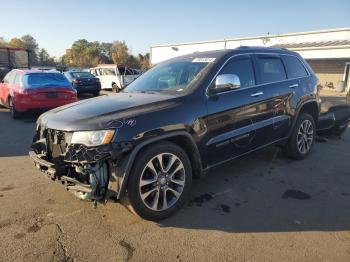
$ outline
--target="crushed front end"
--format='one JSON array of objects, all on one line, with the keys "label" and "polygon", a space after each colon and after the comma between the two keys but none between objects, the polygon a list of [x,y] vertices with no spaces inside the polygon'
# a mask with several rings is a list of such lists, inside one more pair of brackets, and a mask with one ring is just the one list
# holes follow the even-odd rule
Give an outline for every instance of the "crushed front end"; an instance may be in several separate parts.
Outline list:
[{"label": "crushed front end", "polygon": [[122,158],[124,153],[130,149],[130,144],[117,144],[109,143],[104,145],[92,146],[88,146],[83,144],[71,143],[74,132],[68,132],[44,128],[38,125],[29,154],[34,161],[36,167],[38,168],[52,180],[58,182],[81,199],[97,200],[101,200],[107,196],[117,198],[119,195],[120,181],[122,178],[122,172],[118,172],[118,167]]}]

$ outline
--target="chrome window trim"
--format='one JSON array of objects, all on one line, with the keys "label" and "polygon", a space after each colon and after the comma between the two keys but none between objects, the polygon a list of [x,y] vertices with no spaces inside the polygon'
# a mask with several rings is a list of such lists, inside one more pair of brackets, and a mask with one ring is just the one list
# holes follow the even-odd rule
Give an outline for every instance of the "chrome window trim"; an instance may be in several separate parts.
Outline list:
[{"label": "chrome window trim", "polygon": [[[282,55],[295,57],[296,58],[301,62],[305,69],[308,75],[306,76],[307,77],[311,76],[311,74],[303,62],[295,55],[289,54],[269,53],[262,53],[258,52],[260,53],[252,53],[236,54],[228,58],[219,69],[206,88],[205,92],[207,97],[210,97],[209,93],[209,89],[213,82],[222,70],[227,63],[232,59],[239,56],[243,56],[262,55],[273,55],[282,56]],[[229,90],[215,93],[215,95],[225,94],[231,92],[249,89],[252,88],[258,87],[271,84],[279,83],[291,80],[297,80],[301,79],[306,77],[304,77],[300,77],[296,78],[288,78],[284,80],[272,82],[265,83],[252,86],[244,88]],[[286,78],[287,76],[287,71],[286,73]],[[254,62],[252,61],[253,62],[253,66],[254,66]],[[284,64],[282,60],[283,66]],[[251,59],[253,58],[252,56]]]}]

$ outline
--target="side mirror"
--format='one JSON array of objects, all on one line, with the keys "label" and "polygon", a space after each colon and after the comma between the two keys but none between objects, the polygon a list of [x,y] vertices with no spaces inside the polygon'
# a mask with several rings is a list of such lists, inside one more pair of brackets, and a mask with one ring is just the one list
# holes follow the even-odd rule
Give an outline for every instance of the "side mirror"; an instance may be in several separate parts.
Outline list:
[{"label": "side mirror", "polygon": [[240,87],[240,80],[238,76],[234,74],[221,74],[216,77],[215,86],[214,90],[217,92],[232,90],[241,88]]}]

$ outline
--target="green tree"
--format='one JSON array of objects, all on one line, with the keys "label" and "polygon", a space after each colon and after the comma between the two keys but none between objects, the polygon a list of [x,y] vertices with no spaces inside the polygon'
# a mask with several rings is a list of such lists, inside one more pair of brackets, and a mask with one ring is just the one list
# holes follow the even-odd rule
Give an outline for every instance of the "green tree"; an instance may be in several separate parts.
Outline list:
[{"label": "green tree", "polygon": [[99,42],[90,42],[85,39],[81,39],[74,42],[71,49],[68,49],[62,59],[63,62],[67,64],[72,66],[83,67],[88,67],[95,66],[103,60],[101,57],[101,48]]},{"label": "green tree", "polygon": [[136,59],[136,57],[132,55],[128,55],[126,64],[130,67],[135,68],[140,68],[139,65],[139,61],[137,57]]},{"label": "green tree", "polygon": [[41,48],[38,53],[38,64],[41,66],[54,66],[56,65],[54,57],[50,57],[50,56],[46,50],[47,49]]},{"label": "green tree", "polygon": [[113,63],[112,56],[112,50],[113,44],[111,43],[102,43],[99,45],[100,49],[101,63],[103,63],[108,64]]}]

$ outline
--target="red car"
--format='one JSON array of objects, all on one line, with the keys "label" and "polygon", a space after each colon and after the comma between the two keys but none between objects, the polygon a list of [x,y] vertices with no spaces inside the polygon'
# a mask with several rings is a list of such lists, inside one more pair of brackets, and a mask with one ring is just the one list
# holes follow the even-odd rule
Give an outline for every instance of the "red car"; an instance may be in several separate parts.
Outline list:
[{"label": "red car", "polygon": [[29,110],[48,109],[60,106],[77,101],[77,96],[76,91],[72,88],[71,84],[65,76],[58,72],[52,71],[24,70],[14,69],[7,74],[0,84],[0,103],[5,106],[10,108],[10,111],[13,118],[18,118],[22,112],[23,113]]}]

